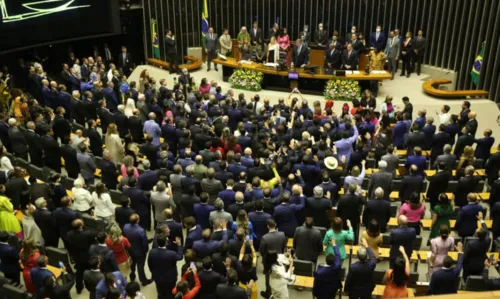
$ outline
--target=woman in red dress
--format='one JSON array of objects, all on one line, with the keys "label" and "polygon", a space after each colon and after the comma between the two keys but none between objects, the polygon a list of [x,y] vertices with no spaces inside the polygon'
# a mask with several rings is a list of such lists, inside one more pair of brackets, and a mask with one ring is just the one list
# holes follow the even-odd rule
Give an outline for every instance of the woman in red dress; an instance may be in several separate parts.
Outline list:
[{"label": "woman in red dress", "polygon": [[36,290],[31,278],[30,273],[32,268],[36,267],[36,260],[40,255],[39,250],[35,247],[34,239],[30,238],[24,240],[23,248],[20,253],[20,259],[22,263],[23,267],[23,277],[27,291],[32,294],[35,294]]},{"label": "woman in red dress", "polygon": [[131,245],[127,238],[122,236],[122,231],[117,224],[113,224],[110,229],[110,233],[106,240],[106,244],[108,248],[109,248],[114,252],[116,261],[118,265],[119,271],[127,278],[131,273],[131,264],[130,266],[128,251],[131,247]]}]

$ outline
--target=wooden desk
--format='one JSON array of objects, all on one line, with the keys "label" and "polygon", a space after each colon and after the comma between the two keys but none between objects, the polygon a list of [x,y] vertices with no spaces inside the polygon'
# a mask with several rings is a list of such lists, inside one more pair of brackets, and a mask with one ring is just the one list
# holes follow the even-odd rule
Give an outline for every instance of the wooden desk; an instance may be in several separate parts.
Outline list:
[{"label": "wooden desk", "polygon": [[[378,81],[387,80],[391,78],[390,72],[386,72],[382,74],[370,74],[366,75],[362,69],[359,74],[347,74],[343,77],[338,77],[331,74],[324,73],[322,65],[318,70],[316,74],[312,74],[301,69],[297,67],[296,71],[299,75],[299,78],[318,79],[322,80],[339,79],[346,79],[362,81],[367,80],[374,80]],[[237,69],[243,68],[252,70],[259,71],[265,74],[280,76],[284,77],[288,77],[288,71],[277,71],[273,68],[269,68],[260,63],[245,64],[241,64],[234,58],[228,57],[225,61],[219,58],[212,60],[216,63],[226,67]]]},{"label": "wooden desk", "polygon": [[[160,143],[164,143],[164,138],[162,137],[159,138],[160,142]],[[148,135],[147,133],[144,133],[144,137],[145,139],[149,136]]]},{"label": "wooden desk", "polygon": [[292,248],[293,246],[293,238],[289,238],[287,242],[287,246],[288,248]]},{"label": "wooden desk", "polygon": [[[428,254],[431,254],[431,251],[427,250],[419,250],[418,253],[420,257],[420,261],[423,262],[427,262],[428,258]],[[448,251],[448,256],[450,256],[454,261],[458,260],[458,252],[456,251]],[[490,252],[486,254],[488,257],[492,254],[494,255],[495,259],[498,259],[499,255],[499,253],[497,252]]]},{"label": "wooden desk", "polygon": [[[191,63],[187,64],[182,64],[178,65],[178,69],[186,68],[190,71],[199,69],[202,65],[202,61],[194,56],[189,56],[187,55],[183,57],[185,61],[191,61]],[[147,61],[147,63],[163,68],[168,69],[169,67],[169,62],[158,59],[153,58],[149,58],[145,60]]]},{"label": "wooden desk", "polygon": [[[432,225],[432,220],[430,219],[422,219],[421,222],[423,228],[426,229],[430,229]],[[396,227],[398,226],[397,219],[396,217],[391,217],[388,223],[389,228],[390,227]],[[485,220],[485,223],[488,229],[491,229],[492,227],[492,220]],[[450,219],[450,225],[452,229],[455,226],[456,220],[452,219]],[[480,227],[481,226],[479,220],[478,223],[478,227]]]},{"label": "wooden desk", "polygon": [[488,91],[484,90],[447,90],[439,89],[439,85],[452,83],[452,80],[442,79],[432,79],[424,82],[422,85],[423,90],[427,93],[434,96],[442,98],[450,98],[465,97],[469,96],[474,97],[474,96],[481,97],[488,97]]},{"label": "wooden desk", "polygon": [[62,272],[63,271],[59,268],[48,265],[47,268],[49,271],[53,273],[56,278],[59,278],[61,276]]},{"label": "wooden desk", "polygon": [[[384,248],[380,247],[379,250],[379,258],[381,258],[388,259],[390,256],[390,248]],[[360,247],[361,246],[355,245],[357,246],[345,245],[346,254],[347,253],[349,254],[351,247],[352,249],[352,254],[355,255]],[[418,260],[417,252],[415,251],[413,251],[411,258],[411,260],[415,260],[414,261]]]},{"label": "wooden desk", "polygon": [[314,285],[314,277],[301,276],[297,275],[295,276],[295,280],[293,284],[294,287],[300,287],[310,289],[312,289]]},{"label": "wooden desk", "polygon": [[321,66],[321,67],[325,65],[325,49],[310,49],[310,54],[309,61],[310,65],[314,65]]},{"label": "wooden desk", "polygon": [[490,192],[485,192],[481,193],[477,193],[480,199],[480,200],[485,201],[489,200],[490,198]]},{"label": "wooden desk", "polygon": [[[396,152],[398,156],[407,156],[407,150],[397,150]],[[426,156],[430,156],[431,155],[431,151],[429,150],[423,150],[422,153],[422,155]]]}]

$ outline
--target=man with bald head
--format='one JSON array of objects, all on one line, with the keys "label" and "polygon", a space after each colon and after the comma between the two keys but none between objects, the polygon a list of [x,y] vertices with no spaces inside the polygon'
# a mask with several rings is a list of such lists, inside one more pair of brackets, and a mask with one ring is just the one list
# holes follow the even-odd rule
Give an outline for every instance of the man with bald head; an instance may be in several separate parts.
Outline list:
[{"label": "man with bald head", "polygon": [[[213,205],[213,203],[217,197],[219,192],[223,190],[224,188],[221,181],[216,179],[215,178],[215,170],[212,168],[208,168],[206,171],[206,178],[202,178],[200,183],[201,185],[201,189],[209,194],[209,203]],[[201,156],[197,156],[198,160],[200,164],[196,164],[192,166],[190,166],[194,168],[196,165],[200,165],[206,168],[206,166],[202,165],[201,162]]]},{"label": "man with bald head", "polygon": [[148,240],[145,229],[139,225],[140,219],[139,214],[132,214],[129,219],[129,223],[125,224],[123,230],[123,234],[129,241],[132,247],[129,251],[129,254],[132,259],[130,280],[135,280],[136,275],[135,271],[137,265],[139,279],[143,286],[149,285],[152,281],[146,278],[146,273],[145,275],[144,268],[147,254],[149,249],[148,244]]},{"label": "man with bald head", "polygon": [[147,134],[149,136],[153,137],[153,144],[159,146],[160,144],[161,129],[157,122],[155,121],[156,117],[155,113],[152,112],[148,114],[149,121],[148,119],[144,124],[144,127],[143,132]]},{"label": "man with bald head", "polygon": [[330,199],[331,195],[329,190],[325,195],[322,186],[317,186],[313,188],[313,197],[308,198],[306,204],[307,208],[306,209],[306,216],[313,218],[316,226],[325,227],[329,227],[330,222],[328,218],[328,212],[332,207],[332,203]]},{"label": "man with bald head", "polygon": [[246,210],[248,213],[253,206],[253,203],[245,203],[244,200],[244,194],[239,191],[235,193],[235,203],[228,206],[227,212],[229,212],[233,218],[233,219],[237,219],[238,214],[240,210]]},{"label": "man with bald head", "polygon": [[56,108],[57,100],[58,93],[57,90],[51,87],[49,82],[47,79],[43,79],[42,82],[42,90],[43,100],[45,101],[45,105],[48,107],[52,108]]},{"label": "man with bald head", "polygon": [[481,138],[475,139],[475,143],[477,144],[475,151],[475,158],[481,159],[485,162],[489,159],[491,151],[491,149],[495,141],[495,139],[492,135],[492,130],[488,128],[484,130],[483,135],[485,137]]},{"label": "man with bald head", "polygon": [[416,237],[416,232],[414,228],[408,226],[408,221],[406,216],[400,215],[398,218],[398,228],[392,230],[390,236],[390,243],[391,247],[390,252],[390,266],[392,267],[397,257],[401,255],[398,247],[403,246],[408,257],[411,257],[413,250],[412,246],[413,242]]},{"label": "man with bald head", "polygon": [[393,174],[387,171],[387,162],[381,159],[378,164],[379,171],[372,174],[369,184],[368,189],[368,193],[369,197],[374,197],[373,192],[379,187],[381,187],[384,193],[384,199],[389,201],[389,196],[391,191],[391,187],[393,178]]},{"label": "man with bald head", "polygon": [[391,215],[391,206],[389,201],[384,199],[384,191],[380,186],[373,191],[374,196],[368,201],[364,210],[363,217],[363,224],[367,227],[374,218],[377,221],[380,227],[381,232],[386,232],[387,224],[389,222]]},{"label": "man with bald head", "polygon": [[410,199],[411,194],[415,192],[419,194],[424,191],[423,186],[424,177],[418,175],[418,169],[416,165],[411,165],[410,168],[409,175],[405,175],[401,182],[399,194],[402,205]]},{"label": "man with bald head", "polygon": [[129,131],[128,126],[128,118],[124,113],[125,109],[125,105],[120,104],[119,106],[118,104],[117,110],[114,114],[114,119],[115,123],[117,126],[120,137],[122,140]]},{"label": "man with bald head", "polygon": [[466,124],[469,134],[471,134],[474,138],[477,131],[478,125],[478,123],[476,119],[477,114],[475,111],[471,111],[468,116],[469,120]]},{"label": "man with bald head", "polygon": [[97,121],[92,119],[87,122],[89,127],[88,132],[88,136],[90,145],[90,149],[94,156],[99,156],[100,158],[103,154],[103,142],[102,138],[100,134],[97,130]]},{"label": "man with bald head", "polygon": [[195,164],[190,165],[189,167],[193,169],[193,176],[197,178],[201,181],[203,179],[207,176],[207,172],[208,168],[203,163],[203,157],[200,155],[196,155],[195,158]]},{"label": "man with bald head", "polygon": [[455,230],[456,230],[461,238],[473,236],[477,228],[477,222],[479,213],[482,213],[483,208],[477,201],[477,194],[472,192],[467,194],[467,198],[468,204],[461,207],[455,226]]}]

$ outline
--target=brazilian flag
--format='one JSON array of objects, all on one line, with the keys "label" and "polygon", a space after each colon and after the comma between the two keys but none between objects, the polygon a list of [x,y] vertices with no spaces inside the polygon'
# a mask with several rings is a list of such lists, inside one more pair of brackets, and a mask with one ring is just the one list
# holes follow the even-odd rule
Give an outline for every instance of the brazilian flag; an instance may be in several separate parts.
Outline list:
[{"label": "brazilian flag", "polygon": [[203,47],[205,48],[205,38],[209,28],[208,17],[208,7],[207,0],[201,0],[203,1],[202,6],[201,22],[202,42]]},{"label": "brazilian flag", "polygon": [[158,39],[157,28],[157,22],[155,19],[151,19],[151,23],[152,41],[153,53],[153,57],[159,59],[160,57],[159,38]]},{"label": "brazilian flag", "polygon": [[483,61],[484,49],[484,44],[483,44],[479,53],[475,60],[470,74],[473,82],[477,86],[479,82],[480,74]]}]

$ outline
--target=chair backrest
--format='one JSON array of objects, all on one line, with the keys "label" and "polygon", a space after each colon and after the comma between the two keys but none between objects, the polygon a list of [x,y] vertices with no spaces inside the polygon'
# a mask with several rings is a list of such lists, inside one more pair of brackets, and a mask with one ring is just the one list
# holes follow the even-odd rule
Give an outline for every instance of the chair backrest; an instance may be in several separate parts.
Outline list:
[{"label": "chair backrest", "polygon": [[13,163],[15,162],[16,166],[21,167],[25,169],[29,169],[29,167],[30,163],[28,161],[18,157],[14,159],[11,159],[12,164]]},{"label": "chair backrest", "polygon": [[314,268],[314,264],[310,261],[299,260],[295,259],[293,263],[294,269],[294,274],[297,275],[311,277],[313,276]]},{"label": "chair backrest", "polygon": [[50,265],[55,267],[59,267],[59,261],[61,261],[67,269],[71,269],[68,267],[70,266],[69,259],[68,251],[66,249],[62,248],[57,248],[48,246],[47,248],[46,246],[46,252],[47,256],[49,259],[49,263]]},{"label": "chair backrest", "polygon": [[372,158],[368,158],[367,157],[366,162],[365,168],[376,168],[376,160]]},{"label": "chair backrest", "polygon": [[104,221],[97,219],[95,219],[89,215],[83,214],[82,217],[82,219],[86,227],[90,228],[96,231],[104,231],[106,228],[106,223],[104,223]]},{"label": "chair backrest", "polygon": [[30,175],[35,177],[40,180],[47,182],[45,179],[43,169],[32,164],[30,164],[28,170],[28,171]]},{"label": "chair backrest", "polygon": [[62,180],[61,180],[63,185],[66,189],[71,190],[74,186],[75,179],[68,177],[67,177]]},{"label": "chair backrest", "polygon": [[476,169],[482,169],[484,166],[484,161],[485,160],[476,158],[475,160],[474,158],[473,167]]},{"label": "chair backrest", "polygon": [[390,234],[386,233],[382,234],[382,236],[383,241],[381,245],[379,246],[385,248],[389,248],[391,247],[390,242]]},{"label": "chair backrest", "polygon": [[428,186],[429,182],[428,181],[424,181],[421,188],[420,192],[423,193],[427,191]]},{"label": "chair backrest", "polygon": [[12,233],[9,233],[9,235],[8,244],[13,247],[18,251],[20,251],[22,247],[21,242],[21,241],[18,237],[18,236]]},{"label": "chair backrest", "polygon": [[101,169],[102,169],[101,165],[102,165],[103,158],[98,156],[95,156],[95,160],[96,168]]},{"label": "chair backrest", "polygon": [[470,236],[471,237],[466,237],[464,238],[463,251],[465,252],[466,249],[469,242],[473,240],[478,240],[478,237],[474,237]]},{"label": "chair backrest", "polygon": [[117,190],[109,190],[110,195],[111,199],[114,204],[120,204],[121,199],[122,195],[122,192]]},{"label": "chair backrest", "polygon": [[1,293],[4,298],[15,299],[26,299],[28,295],[27,296],[27,292],[23,289],[22,289],[10,284],[4,284],[2,287]]},{"label": "chair backrest", "polygon": [[407,285],[407,286],[411,288],[415,288],[418,280],[419,278],[419,273],[417,272],[411,272],[410,275]]},{"label": "chair backrest", "polygon": [[422,244],[422,238],[419,234],[413,241],[412,248],[414,250],[420,250],[420,248]]},{"label": "chair backrest", "polygon": [[450,215],[450,219],[457,219],[460,209],[460,207],[454,207],[453,213]]},{"label": "chair backrest", "polygon": [[458,181],[449,181],[448,183],[448,187],[446,191],[447,192],[452,192],[452,193],[456,191],[458,186]]},{"label": "chair backrest", "polygon": [[320,231],[321,239],[323,239],[326,234],[327,230],[325,227],[313,226],[315,228],[319,230]]},{"label": "chair backrest", "polygon": [[55,173],[56,173],[56,171],[52,169],[47,167],[43,167],[43,180],[47,182],[48,182],[51,176]]},{"label": "chair backrest", "polygon": [[369,186],[370,179],[365,177],[363,180],[361,187],[363,190],[367,190]]},{"label": "chair backrest", "polygon": [[383,284],[383,279],[385,275],[386,271],[386,270],[375,269],[372,276],[375,284]]},{"label": "chair backrest", "polygon": [[392,183],[391,190],[398,191],[399,191],[402,183],[402,180],[393,180]]},{"label": "chair backrest", "polygon": [[475,275],[470,275],[469,277],[468,275],[465,285],[465,290],[468,291],[483,291],[487,289],[486,286],[485,282],[482,277],[483,276]]},{"label": "chair backrest", "polygon": [[485,182],[486,181],[482,180],[481,181],[480,180],[476,186],[475,192],[481,193],[482,192],[483,192],[485,184]]},{"label": "chair backrest", "polygon": [[398,206],[392,205],[390,207],[390,213],[391,217],[396,217],[398,208]]},{"label": "chair backrest", "polygon": [[500,251],[500,238],[497,238],[497,239],[493,241],[493,246],[495,246],[491,249],[496,252]]}]

